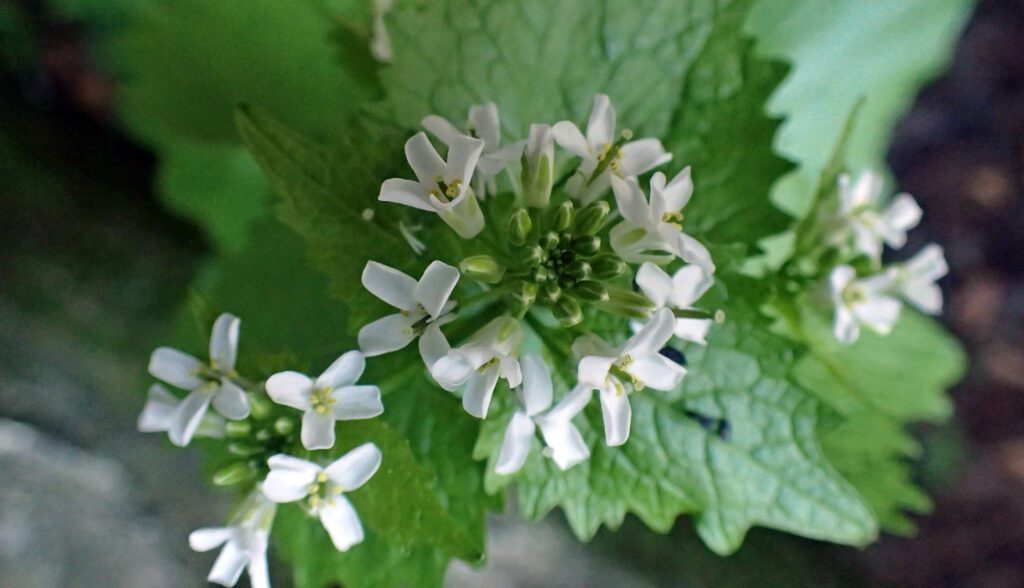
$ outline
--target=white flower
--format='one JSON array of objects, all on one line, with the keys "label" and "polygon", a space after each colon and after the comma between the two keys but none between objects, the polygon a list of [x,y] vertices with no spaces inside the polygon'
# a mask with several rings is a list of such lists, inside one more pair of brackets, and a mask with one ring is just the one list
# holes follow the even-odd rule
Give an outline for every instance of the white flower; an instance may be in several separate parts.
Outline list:
[{"label": "white flower", "polygon": [[358,335],[360,348],[366,356],[371,357],[402,349],[418,336],[422,336],[419,343],[421,356],[429,368],[438,356],[446,353],[447,349],[437,350],[431,346],[437,344],[441,326],[455,318],[451,313],[457,303],[449,299],[460,277],[458,269],[439,261],[434,261],[427,267],[419,281],[393,268],[370,260],[362,272],[362,285],[377,297],[400,311],[363,326]]},{"label": "white flower", "polygon": [[[147,401],[137,420],[137,427],[140,432],[168,432],[175,421],[175,413],[182,402],[159,384],[154,384],[149,388]],[[218,415],[207,412],[202,416],[193,436],[216,438],[223,438],[225,431],[225,420]]]},{"label": "white flower", "polygon": [[[472,105],[468,113],[467,130],[469,135],[483,140],[484,146],[477,166],[474,187],[479,198],[483,200],[487,194],[496,192],[495,177],[511,163],[517,161],[522,154],[525,141],[519,141],[502,147],[500,121],[497,106],[493,101],[482,105]],[[451,148],[464,134],[449,121],[439,115],[429,115],[421,121],[422,126]]]},{"label": "white flower", "polygon": [[[567,192],[585,204],[591,203],[606,191],[611,177],[635,177],[671,160],[672,155],[665,151],[659,139],[647,138],[624,143],[615,138],[616,118],[615,111],[607,95],[599,94],[595,97],[585,136],[572,121],[560,121],[553,126],[554,137],[560,146],[582,158],[580,165],[566,185]],[[624,132],[624,140],[628,140],[628,132]]]},{"label": "white flower", "polygon": [[612,178],[613,193],[624,220],[610,231],[610,243],[617,254],[628,262],[637,263],[649,261],[662,264],[670,262],[675,256],[699,266],[709,275],[716,271],[709,252],[700,242],[682,231],[683,209],[692,196],[693,185],[688,166],[666,184],[666,176],[660,172],[653,175],[650,182],[650,201],[648,201],[635,178],[624,179]]},{"label": "white flower", "polygon": [[469,239],[480,233],[484,226],[484,218],[475,194],[470,183],[484,145],[482,140],[466,136],[458,136],[450,143],[447,163],[442,159],[423,132],[419,132],[406,142],[405,151],[409,163],[417,177],[417,181],[394,178],[386,180],[382,185],[379,197],[381,201],[398,203],[435,213],[463,238]]},{"label": "white flower", "polygon": [[900,294],[910,303],[923,312],[936,315],[941,312],[943,304],[942,293],[936,282],[947,274],[949,269],[941,247],[936,244],[930,244],[905,263],[896,266],[896,287]]},{"label": "white flower", "polygon": [[360,351],[351,351],[342,355],[315,381],[303,374],[292,371],[276,373],[267,380],[265,386],[267,393],[274,402],[304,411],[301,430],[301,442],[306,449],[313,450],[333,447],[335,440],[335,422],[341,420],[352,420],[367,419],[380,415],[383,411],[380,395],[380,390],[377,386],[355,385],[365,368],[365,359]]},{"label": "white flower", "polygon": [[224,545],[209,574],[208,581],[227,586],[234,586],[238,581],[243,570],[247,568],[252,588],[269,588],[270,584],[267,563],[267,552],[269,535],[276,509],[276,505],[265,498],[259,489],[250,495],[239,509],[239,513],[227,527],[197,529],[189,535],[189,544],[192,549],[199,552],[205,552]]},{"label": "white flower", "polygon": [[247,417],[250,411],[248,399],[244,391],[233,380],[238,377],[235,368],[240,320],[236,317],[225,312],[215,321],[210,340],[210,364],[206,365],[194,357],[172,348],[160,347],[153,352],[149,365],[150,374],[166,383],[192,392],[178,405],[171,420],[168,431],[171,442],[179,446],[187,445],[201,422],[211,403],[218,412],[228,419],[242,419]]},{"label": "white flower", "polygon": [[884,243],[895,249],[901,248],[906,242],[908,230],[916,226],[920,221],[922,212],[913,197],[905,193],[898,194],[884,211],[881,200],[884,181],[880,175],[871,171],[864,171],[854,182],[847,174],[839,178],[840,206],[840,214],[853,232],[855,246],[859,251],[876,260],[880,258]]},{"label": "white flower", "polygon": [[531,124],[522,160],[523,167],[521,176],[524,202],[528,206],[538,208],[545,208],[548,204],[553,187],[554,175],[554,142],[551,126],[544,124]]},{"label": "white flower", "polygon": [[859,336],[861,324],[867,326],[882,335],[889,334],[898,319],[901,308],[901,302],[889,295],[895,279],[894,273],[889,270],[863,279],[857,279],[855,270],[847,265],[840,265],[833,269],[829,278],[832,297],[835,308],[834,334],[838,341],[844,344],[852,344]]},{"label": "white flower", "polygon": [[503,444],[495,466],[495,472],[505,476],[519,471],[527,458],[534,439],[536,428],[540,428],[549,455],[562,470],[568,469],[589,457],[589,449],[572,420],[586,405],[592,396],[592,389],[578,386],[550,411],[553,398],[551,373],[541,356],[530,354],[522,357],[522,386],[516,390],[519,407],[514,413],[506,431]]},{"label": "white flower", "polygon": [[644,327],[619,348],[614,348],[594,334],[583,335],[573,343],[573,352],[581,358],[578,368],[578,379],[580,384],[600,391],[607,446],[616,446],[624,444],[630,435],[631,411],[627,395],[631,391],[649,387],[667,392],[678,386],[686,372],[684,368],[661,354],[660,351],[672,337],[675,320],[673,313],[667,309],[660,309]]},{"label": "white flower", "polygon": [[[460,347],[451,349],[432,364],[431,371],[433,377],[445,390],[454,391],[464,386],[463,406],[468,413],[481,419],[486,417],[492,395],[499,377],[506,379],[511,388],[521,385],[522,375],[517,357],[523,338],[522,330],[518,321],[506,315],[493,320],[474,334]],[[448,345],[442,334],[438,343],[444,347]]]},{"label": "white flower", "polygon": [[386,25],[384,17],[393,10],[393,0],[371,0],[372,6],[372,23],[371,28],[370,51],[374,58],[381,62],[387,63],[391,62],[393,55],[390,37]]},{"label": "white flower", "polygon": [[[704,272],[699,266],[689,265],[680,269],[671,277],[658,266],[650,262],[645,262],[637,272],[635,281],[641,290],[654,304],[656,309],[665,308],[683,310],[693,310],[693,304],[713,285],[713,278]],[[712,324],[712,319],[684,318],[676,317],[675,322],[674,335],[680,339],[706,345],[705,337]]]},{"label": "white flower", "polygon": [[345,551],[364,540],[364,533],[359,517],[344,493],[354,491],[366,483],[377,472],[382,460],[382,455],[378,447],[372,443],[367,443],[352,450],[326,467],[307,461],[283,454],[275,455],[268,460],[270,471],[262,486],[263,492],[267,498],[276,503],[285,503],[306,500],[305,506],[312,515],[318,517],[328,533],[335,547],[340,551]]}]

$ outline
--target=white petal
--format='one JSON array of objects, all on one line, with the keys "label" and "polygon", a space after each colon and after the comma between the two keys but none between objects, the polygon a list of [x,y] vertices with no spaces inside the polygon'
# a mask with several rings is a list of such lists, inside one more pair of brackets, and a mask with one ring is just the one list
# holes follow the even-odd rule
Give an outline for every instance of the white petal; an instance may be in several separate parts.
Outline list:
[{"label": "white petal", "polygon": [[653,302],[656,308],[664,308],[673,297],[673,279],[667,273],[654,263],[645,262],[637,272],[635,280],[644,295]]},{"label": "white petal", "polygon": [[248,554],[242,550],[233,542],[228,542],[221,551],[212,568],[207,578],[209,582],[220,584],[224,586],[234,586],[238,581],[248,561]]},{"label": "white petal", "polygon": [[830,289],[834,298],[837,302],[837,306],[840,306],[842,293],[845,289],[856,277],[856,272],[850,265],[839,265],[832,269],[829,277]]},{"label": "white petal", "polygon": [[436,212],[435,208],[429,198],[429,189],[417,182],[396,178],[384,180],[378,198],[381,201],[401,204],[425,211]]},{"label": "white petal", "polygon": [[888,334],[892,329],[898,319],[902,304],[897,300],[889,297],[882,296],[871,298],[854,306],[853,311],[858,321],[870,327],[880,334]]},{"label": "white petal", "polygon": [[432,371],[434,364],[443,357],[447,356],[451,348],[446,338],[440,329],[438,324],[435,323],[428,326],[419,340],[419,346],[420,354],[427,368]]},{"label": "white petal", "polygon": [[587,126],[587,142],[593,147],[599,147],[613,142],[616,124],[616,114],[608,96],[603,94],[595,95],[593,106]]},{"label": "white petal", "polygon": [[611,183],[618,210],[627,221],[639,227],[650,227],[653,221],[648,203],[638,183],[635,178],[622,179],[617,176],[611,176]]},{"label": "white petal", "polygon": [[333,406],[333,416],[338,420],[355,420],[373,418],[383,413],[383,406],[381,400],[381,393],[379,387],[375,386],[361,385],[363,386],[349,386],[338,389],[333,393],[337,403]]},{"label": "white petal", "polygon": [[219,390],[213,397],[213,403],[214,407],[220,414],[229,419],[234,420],[244,419],[250,415],[250,408],[248,398],[243,390],[234,383],[226,379],[222,379]]},{"label": "white petal", "polygon": [[690,265],[684,267],[675,273],[671,278],[672,286],[672,306],[681,309],[688,309],[713,285],[713,279],[700,265]]},{"label": "white petal", "polygon": [[417,178],[421,184],[431,185],[444,178],[445,168],[445,163],[428,139],[425,133],[419,132],[408,140],[405,145],[405,151],[407,159]]},{"label": "white petal", "polygon": [[607,446],[619,446],[625,443],[629,436],[631,421],[631,408],[626,394],[616,394],[610,387],[601,390],[600,397],[604,422],[606,441]]},{"label": "white petal", "polygon": [[510,388],[514,388],[520,386],[522,382],[522,372],[519,361],[513,357],[506,356],[500,358],[499,369],[499,373],[500,377],[506,379]]},{"label": "white petal", "polygon": [[674,177],[671,182],[660,191],[664,204],[664,211],[673,212],[682,210],[690,200],[694,188],[691,176],[691,169],[688,165]]},{"label": "white petal", "polygon": [[526,416],[532,416],[548,409],[551,405],[553,397],[553,388],[550,369],[544,360],[537,354],[528,354],[523,357],[521,362],[522,380],[522,397]]},{"label": "white petal", "polygon": [[283,454],[278,454],[268,459],[270,471],[261,486],[264,495],[273,502],[278,503],[292,502],[305,498],[308,493],[308,488],[315,480],[322,468],[313,463]]},{"label": "white petal", "polygon": [[838,342],[845,344],[851,344],[856,341],[859,336],[859,326],[851,311],[844,306],[837,306],[834,321],[834,334]]},{"label": "white petal", "polygon": [[581,358],[592,355],[608,357],[614,357],[618,354],[617,350],[605,341],[593,333],[587,333],[577,338],[572,344],[571,349],[574,357]]},{"label": "white petal", "polygon": [[500,144],[501,139],[500,134],[500,121],[497,107],[494,102],[489,102],[484,105],[475,105],[470,108],[468,117],[470,128],[474,132],[475,136],[481,139],[485,142],[485,149],[489,151],[496,149]]},{"label": "white petal", "polygon": [[593,388],[583,385],[577,385],[572,391],[560,400],[558,404],[548,412],[544,414],[542,418],[547,421],[560,420],[566,422],[570,421],[582,411],[589,403],[593,395]]},{"label": "white petal", "polygon": [[250,561],[248,567],[248,572],[250,580],[250,588],[270,588],[269,574],[265,550],[259,554],[250,554]]},{"label": "white petal", "polygon": [[847,213],[872,205],[881,193],[884,183],[882,176],[872,171],[864,171],[853,183],[847,175],[840,178],[840,193],[842,209]]},{"label": "white petal", "polygon": [[474,371],[473,366],[469,364],[458,350],[451,350],[448,354],[436,360],[431,367],[431,375],[445,390],[452,391],[456,389],[465,383]]},{"label": "white petal", "polygon": [[330,414],[321,414],[313,410],[309,410],[303,413],[301,428],[301,442],[306,449],[311,450],[329,449],[335,445],[335,417]]},{"label": "white petal", "polygon": [[168,433],[169,438],[173,444],[182,447],[188,445],[208,408],[212,398],[210,394],[200,390],[196,390],[190,393],[178,406],[174,413]]},{"label": "white petal", "polygon": [[855,247],[859,251],[872,259],[879,259],[882,252],[882,237],[877,234],[874,228],[856,222],[852,222],[851,227],[854,232]]},{"label": "white petal", "polygon": [[431,317],[438,317],[447,302],[459,279],[460,274],[458,269],[440,261],[433,261],[426,269],[414,290],[414,298]]},{"label": "white petal", "polygon": [[156,378],[179,388],[190,390],[201,386],[204,382],[199,376],[204,364],[194,357],[172,348],[166,347],[159,347],[152,353],[148,368],[150,374]]},{"label": "white petal", "polygon": [[535,427],[533,420],[525,413],[521,411],[515,411],[505,433],[503,443],[495,467],[495,473],[502,475],[508,475],[519,471],[527,458],[534,439]]},{"label": "white petal", "polygon": [[462,134],[449,120],[437,115],[430,115],[422,119],[421,124],[426,130],[435,136],[446,145],[450,145],[458,136]]},{"label": "white petal", "polygon": [[209,347],[209,351],[212,365],[217,369],[223,372],[229,372],[235,369],[239,335],[240,319],[228,313],[223,313],[216,320],[213,327]]},{"label": "white petal", "polygon": [[712,260],[710,253],[704,245],[692,237],[680,231],[676,237],[677,241],[677,254],[686,262],[697,265],[708,275],[714,274],[716,268]]},{"label": "white petal", "polygon": [[319,517],[334,545],[340,551],[345,551],[364,540],[364,532],[358,516],[351,504],[344,496],[338,496],[329,504],[320,509]]},{"label": "white petal", "polygon": [[466,136],[460,136],[455,139],[450,146],[448,154],[448,160],[444,177],[449,186],[456,180],[461,180],[464,188],[468,186],[475,168],[482,152],[484,144],[481,140]]},{"label": "white petal", "polygon": [[588,356],[581,359],[578,366],[578,381],[582,384],[594,388],[601,388],[605,386],[610,369],[617,359],[616,357],[593,356]]},{"label": "white petal", "polygon": [[677,319],[674,328],[674,335],[680,339],[700,344],[701,345],[706,345],[706,337],[713,323],[712,319]]},{"label": "white petal", "polygon": [[945,276],[948,272],[948,267],[942,247],[934,243],[926,246],[905,264],[905,270],[915,281],[934,282]]},{"label": "white petal", "polygon": [[334,389],[356,383],[365,369],[365,358],[359,350],[354,350],[345,353],[332,363],[316,381],[316,386]]},{"label": "white petal", "polygon": [[467,381],[462,403],[465,410],[471,415],[481,419],[486,418],[489,406],[499,375],[499,370],[493,366],[482,373],[476,370],[472,371]]},{"label": "white petal", "polygon": [[906,232],[916,226],[920,222],[923,212],[912,196],[904,193],[895,197],[883,216],[882,224],[886,229],[885,233],[886,241],[890,246],[898,249],[906,243]]},{"label": "white petal", "polygon": [[369,261],[364,268],[361,279],[363,286],[375,296],[394,307],[407,311],[416,311],[416,301],[414,295],[417,283],[414,279],[398,270],[374,261]]},{"label": "white petal", "polygon": [[179,400],[168,392],[164,387],[158,384],[154,384],[149,389],[146,403],[137,420],[137,427],[140,432],[163,432],[168,430],[173,419]]},{"label": "white petal", "polygon": [[229,540],[234,536],[234,530],[229,527],[221,527],[217,528],[202,528],[192,532],[189,536],[189,544],[191,549],[198,552],[205,552],[213,549],[223,544]]},{"label": "white petal", "polygon": [[670,359],[659,354],[636,358],[629,367],[629,372],[647,386],[654,389],[664,391],[671,391],[679,385],[686,372],[685,368]]},{"label": "white petal", "polygon": [[358,334],[358,344],[364,356],[372,357],[395,351],[405,347],[416,337],[412,327],[413,322],[407,314],[396,313],[381,318],[362,327]]},{"label": "white petal", "polygon": [[637,333],[627,341],[623,348],[623,352],[630,355],[635,359],[656,354],[664,347],[671,338],[673,333],[675,318],[671,310],[661,309],[654,313],[650,321]]},{"label": "white petal", "polygon": [[265,389],[268,395],[275,403],[301,410],[306,410],[310,405],[310,396],[313,390],[313,381],[306,375],[293,371],[286,371],[274,374],[265,382]]},{"label": "white petal", "polygon": [[555,141],[564,149],[586,159],[592,159],[593,155],[591,154],[589,145],[585,137],[576,125],[569,121],[562,121],[557,123],[552,127],[551,131]]},{"label": "white petal", "polygon": [[666,152],[660,140],[652,138],[645,138],[625,144],[621,147],[619,167],[621,174],[628,177],[640,175],[672,160],[672,154]]},{"label": "white petal", "polygon": [[933,283],[921,282],[908,282],[903,285],[901,291],[906,300],[924,313],[935,315],[940,314],[943,306],[943,297],[942,292],[938,285]]},{"label": "white petal", "polygon": [[353,449],[325,468],[328,477],[343,488],[346,492],[356,490],[366,483],[376,472],[380,466],[382,459],[382,454],[379,448],[373,443],[366,443]]},{"label": "white petal", "polygon": [[583,439],[578,429],[570,422],[559,420],[540,419],[538,423],[546,445],[551,451],[551,457],[561,470],[566,470],[587,459],[590,455],[589,448]]}]

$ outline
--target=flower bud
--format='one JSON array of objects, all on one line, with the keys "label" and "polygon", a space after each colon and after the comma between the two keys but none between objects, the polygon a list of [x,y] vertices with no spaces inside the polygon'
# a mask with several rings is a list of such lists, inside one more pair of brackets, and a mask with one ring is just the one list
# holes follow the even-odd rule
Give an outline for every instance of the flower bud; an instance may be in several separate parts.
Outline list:
[{"label": "flower bud", "polygon": [[601,308],[609,312],[630,318],[643,319],[649,317],[654,308],[654,304],[651,301],[641,294],[617,287],[607,286],[607,292],[610,298],[605,302],[601,304]]},{"label": "flower bud", "polygon": [[614,279],[623,273],[627,269],[627,264],[620,258],[614,254],[609,253],[598,255],[589,260],[592,268],[594,277],[598,280],[604,281]]},{"label": "flower bud", "polygon": [[248,457],[261,452],[262,448],[259,446],[248,443],[237,441],[228,444],[228,450],[231,454],[243,457]]},{"label": "flower bud", "polygon": [[504,274],[505,268],[492,257],[488,255],[469,256],[461,262],[459,267],[461,272],[471,278],[478,281],[491,284],[499,283]]},{"label": "flower bud", "polygon": [[551,219],[550,228],[554,231],[562,232],[569,228],[574,218],[574,206],[572,200],[566,200],[557,207]]},{"label": "flower bud", "polygon": [[280,435],[284,436],[290,434],[294,430],[295,422],[287,417],[279,417],[274,423],[274,430]]},{"label": "flower bud", "polygon": [[553,314],[563,327],[571,327],[576,325],[583,320],[583,312],[579,302],[573,298],[568,296],[562,296],[552,308]]},{"label": "flower bud", "polygon": [[547,280],[549,276],[549,271],[544,266],[535,267],[531,273],[531,278],[535,283],[539,283],[543,282]]},{"label": "flower bud", "polygon": [[590,303],[604,302],[609,299],[609,295],[605,286],[599,282],[591,280],[586,280],[578,283],[571,292],[582,301]]},{"label": "flower bud", "polygon": [[273,405],[267,396],[260,395],[248,394],[252,418],[259,420],[267,418],[273,409]]},{"label": "flower bud", "polygon": [[591,235],[585,235],[573,239],[571,243],[572,250],[577,254],[584,257],[591,257],[600,251],[601,245],[601,238]]},{"label": "flower bud", "polygon": [[563,273],[573,278],[577,281],[586,280],[591,276],[592,270],[590,264],[584,261],[577,261],[567,268],[567,270]]},{"label": "flower bud", "polygon": [[240,483],[252,478],[254,473],[244,461],[240,461],[227,464],[214,472],[212,480],[215,485],[222,486],[228,486]]},{"label": "flower bud", "polygon": [[541,247],[548,251],[554,250],[559,244],[560,240],[558,234],[552,231],[541,236],[538,242]]},{"label": "flower bud", "polygon": [[526,146],[521,159],[522,165],[522,172],[521,176],[524,200],[527,206],[537,208],[543,208],[548,205],[553,185],[554,153],[554,143],[550,125],[533,124],[530,128]]},{"label": "flower bud", "polygon": [[542,291],[542,295],[545,300],[550,303],[556,302],[561,296],[561,289],[559,285],[553,281],[552,281],[545,284]]},{"label": "flower bud", "polygon": [[600,231],[606,223],[610,210],[610,205],[604,201],[600,201],[592,204],[583,209],[576,214],[574,229],[575,234],[588,235],[593,235]]},{"label": "flower bud", "polygon": [[522,249],[520,259],[525,267],[532,267],[542,262],[546,256],[546,253],[544,249],[538,245],[531,245]]},{"label": "flower bud", "polygon": [[532,282],[520,281],[513,285],[511,289],[511,306],[514,314],[518,314],[524,312],[535,302],[539,289],[538,285]]},{"label": "flower bud", "polygon": [[235,438],[248,436],[251,431],[251,426],[250,422],[246,420],[240,421],[228,421],[225,425],[225,433],[227,437]]},{"label": "flower bud", "polygon": [[524,209],[516,209],[509,218],[508,229],[509,238],[513,245],[523,245],[527,240],[532,229],[532,221],[528,212]]}]

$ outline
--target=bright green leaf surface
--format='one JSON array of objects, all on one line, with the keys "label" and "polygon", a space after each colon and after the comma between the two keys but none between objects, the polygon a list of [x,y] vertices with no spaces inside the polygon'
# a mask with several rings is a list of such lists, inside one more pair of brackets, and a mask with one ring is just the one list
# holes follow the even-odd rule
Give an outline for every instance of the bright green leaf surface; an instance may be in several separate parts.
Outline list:
[{"label": "bright green leaf surface", "polygon": [[846,116],[858,100],[867,100],[851,143],[849,164],[856,168],[866,166],[881,168],[892,129],[901,113],[909,107],[921,85],[935,75],[947,63],[953,44],[973,6],[973,0],[922,0],[839,2],[831,0],[759,0],[748,22],[748,30],[757,38],[760,51],[793,64],[793,72],[769,103],[770,112],[786,118],[776,144],[780,152],[801,164],[799,170],[782,181],[773,194],[787,210],[804,211],[818,176],[840,134]]}]

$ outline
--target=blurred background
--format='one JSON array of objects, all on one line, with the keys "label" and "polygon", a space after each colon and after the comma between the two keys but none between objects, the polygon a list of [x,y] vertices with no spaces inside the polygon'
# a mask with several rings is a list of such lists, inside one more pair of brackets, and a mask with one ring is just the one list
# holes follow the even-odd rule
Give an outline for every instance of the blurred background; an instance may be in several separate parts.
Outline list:
[{"label": "blurred background", "polygon": [[[222,174],[181,178],[157,171],[158,159],[176,151],[126,133],[118,118],[117,87],[98,49],[105,27],[116,28],[119,11],[94,3],[0,0],[0,586],[202,586],[213,556],[190,552],[185,539],[190,530],[222,520],[232,498],[207,486],[198,452],[173,450],[161,436],[135,433],[135,420],[142,403],[147,355],[166,335],[211,249],[230,254],[238,237],[230,227],[209,238],[171,201],[171,212],[155,193],[178,181],[201,188],[248,165],[225,159]],[[945,586],[1024,587],[1024,162],[1024,1],[982,0],[958,40],[948,69],[922,90],[893,133],[887,159],[901,188],[917,196],[926,213],[909,251],[930,240],[943,244],[950,260],[945,321],[970,352],[971,369],[954,390],[955,420],[915,430],[926,448],[917,474],[936,502],[933,514],[917,517],[921,531],[913,538],[886,537],[864,551],[824,545],[756,529],[738,554],[723,560],[706,551],[684,520],[666,540],[630,520],[618,534],[602,532],[591,545],[577,544],[556,514],[531,527],[508,515],[492,524],[489,564],[481,571],[457,564],[448,575],[451,586]],[[276,586],[288,586],[287,566],[274,566]],[[220,153],[192,153],[192,158],[221,157]]]}]

